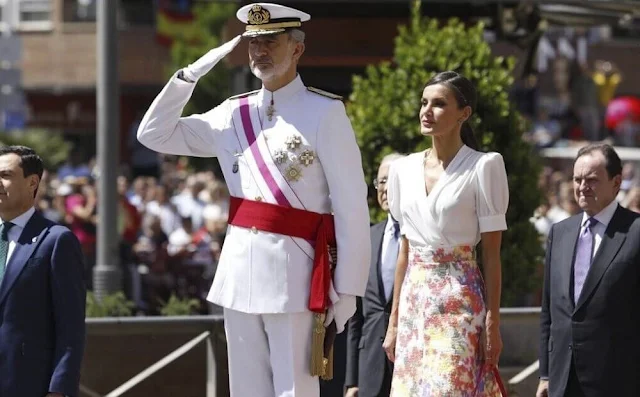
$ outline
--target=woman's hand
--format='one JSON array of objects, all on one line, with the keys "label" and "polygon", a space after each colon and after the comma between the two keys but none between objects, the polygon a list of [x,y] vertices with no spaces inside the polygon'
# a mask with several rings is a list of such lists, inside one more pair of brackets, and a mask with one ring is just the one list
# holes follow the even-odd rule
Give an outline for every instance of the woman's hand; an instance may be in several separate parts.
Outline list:
[{"label": "woman's hand", "polygon": [[485,364],[489,366],[497,366],[498,364],[501,352],[502,352],[503,346],[499,325],[495,322],[488,320],[485,328],[484,339],[484,344]]},{"label": "woman's hand", "polygon": [[397,336],[397,325],[390,321],[386,334],[384,341],[382,346],[386,353],[387,357],[391,362],[395,362],[395,352]]}]

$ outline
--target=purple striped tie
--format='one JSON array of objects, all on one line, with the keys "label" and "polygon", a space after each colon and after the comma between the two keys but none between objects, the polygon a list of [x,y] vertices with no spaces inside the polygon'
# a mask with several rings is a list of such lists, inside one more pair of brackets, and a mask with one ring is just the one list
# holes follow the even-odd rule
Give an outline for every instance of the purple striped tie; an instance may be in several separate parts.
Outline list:
[{"label": "purple striped tie", "polygon": [[594,241],[594,235],[591,229],[599,222],[594,218],[588,218],[580,234],[577,245],[574,267],[574,302],[577,303],[592,261]]}]

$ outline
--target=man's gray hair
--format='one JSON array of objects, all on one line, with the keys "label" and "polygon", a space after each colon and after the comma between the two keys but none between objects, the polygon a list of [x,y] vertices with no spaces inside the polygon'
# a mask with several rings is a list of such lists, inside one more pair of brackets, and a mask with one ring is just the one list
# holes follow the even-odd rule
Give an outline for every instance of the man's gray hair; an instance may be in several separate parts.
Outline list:
[{"label": "man's gray hair", "polygon": [[295,41],[300,43],[304,43],[305,39],[305,32],[299,29],[292,29],[288,31],[290,38],[291,38]]},{"label": "man's gray hair", "polygon": [[395,152],[384,156],[380,164],[380,167],[387,164],[392,162],[398,159],[405,157],[405,155]]}]

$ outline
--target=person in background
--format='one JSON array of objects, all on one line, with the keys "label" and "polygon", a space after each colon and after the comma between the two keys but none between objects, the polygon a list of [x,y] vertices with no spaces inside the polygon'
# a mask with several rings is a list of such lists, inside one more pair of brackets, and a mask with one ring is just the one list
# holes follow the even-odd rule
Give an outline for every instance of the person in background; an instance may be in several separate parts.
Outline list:
[{"label": "person in background", "polygon": [[365,295],[357,300],[356,314],[349,320],[348,333],[346,388],[345,397],[389,397],[393,368],[393,362],[388,359],[382,345],[388,325],[393,296],[393,288],[396,266],[400,246],[399,223],[390,216],[387,198],[387,183],[390,165],[394,161],[404,157],[396,152],[382,158],[374,184],[377,194],[377,200],[380,207],[387,215],[385,220],[371,226],[371,262],[368,282]]}]

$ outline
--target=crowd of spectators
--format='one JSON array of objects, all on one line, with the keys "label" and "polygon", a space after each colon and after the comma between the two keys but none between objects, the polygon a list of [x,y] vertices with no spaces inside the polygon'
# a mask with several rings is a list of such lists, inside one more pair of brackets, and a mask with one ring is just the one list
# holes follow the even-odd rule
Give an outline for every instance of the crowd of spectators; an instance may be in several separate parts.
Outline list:
[{"label": "crowd of spectators", "polygon": [[[206,314],[218,310],[205,302],[205,298],[214,275],[227,228],[228,194],[225,183],[217,178],[213,172],[187,172],[183,159],[167,156],[159,164],[158,169],[148,173],[153,175],[119,175],[118,180],[118,232],[120,236],[120,257],[113,259],[121,266],[127,298],[134,302],[138,314],[157,314],[163,304],[173,295],[182,299],[196,299],[201,303],[199,312]],[[79,152],[74,151],[66,164],[55,171],[46,170],[38,192],[37,206],[47,218],[68,226],[79,239],[85,259],[85,278],[88,288],[92,289],[92,273],[96,262],[97,226],[100,215],[96,181],[99,177],[95,167],[95,161],[82,162]]]}]

